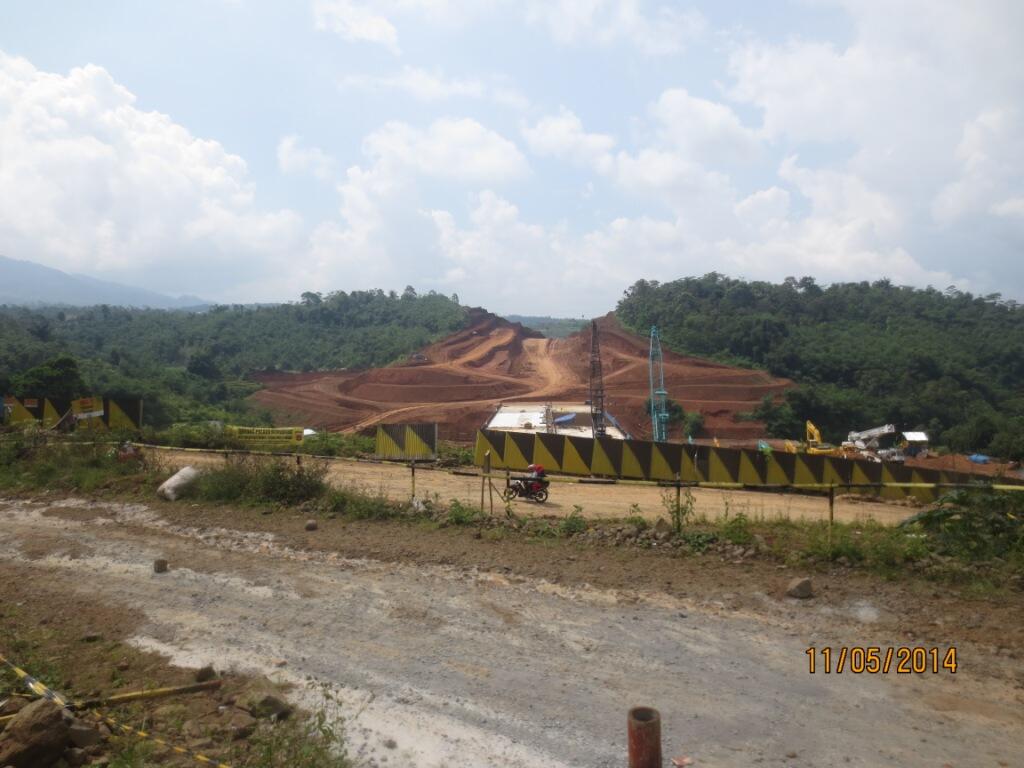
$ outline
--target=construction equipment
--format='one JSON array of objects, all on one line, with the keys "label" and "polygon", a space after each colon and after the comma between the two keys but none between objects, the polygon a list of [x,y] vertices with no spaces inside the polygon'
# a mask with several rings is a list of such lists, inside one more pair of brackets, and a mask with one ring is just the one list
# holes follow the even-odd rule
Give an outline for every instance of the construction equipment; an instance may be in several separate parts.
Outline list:
[{"label": "construction equipment", "polygon": [[843,455],[842,449],[822,441],[820,430],[810,420],[806,420],[806,453],[813,455],[820,455],[839,456]]},{"label": "construction equipment", "polygon": [[649,406],[652,424],[652,440],[656,442],[668,442],[668,424],[669,416],[667,406],[667,393],[664,382],[664,365],[659,333],[656,326],[652,326],[650,332],[649,367]]},{"label": "construction equipment", "polygon": [[589,398],[594,438],[605,437],[606,435],[603,380],[598,328],[596,321],[592,321],[592,332],[590,362]]},{"label": "construction equipment", "polygon": [[879,447],[879,438],[896,433],[895,425],[887,424],[882,426],[861,431],[852,431],[848,433],[847,441],[843,443],[843,447],[855,448],[859,450],[876,449]]}]

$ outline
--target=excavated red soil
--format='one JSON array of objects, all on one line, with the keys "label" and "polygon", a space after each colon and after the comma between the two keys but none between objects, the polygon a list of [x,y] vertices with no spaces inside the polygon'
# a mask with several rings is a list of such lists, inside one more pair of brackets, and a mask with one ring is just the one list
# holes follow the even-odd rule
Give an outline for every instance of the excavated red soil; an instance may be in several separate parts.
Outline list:
[{"label": "excavated red soil", "polygon": [[[469,441],[500,403],[509,401],[582,402],[588,398],[590,328],[563,339],[545,339],[540,333],[474,308],[468,327],[410,356],[406,362],[380,369],[292,374],[273,373],[257,377],[266,388],[252,396],[255,401],[273,411],[278,422],[347,431],[365,430],[379,423],[438,422],[442,438]],[[724,439],[752,439],[764,433],[759,422],[736,422],[735,414],[751,411],[765,395],[777,395],[792,384],[787,380],[774,378],[762,371],[737,368],[697,358],[664,352],[666,390],[688,410],[703,413],[706,434]],[[611,314],[598,320],[607,409],[635,438],[651,436],[645,405],[648,395],[648,339],[627,332]]]},{"label": "excavated red soil", "polygon": [[1020,464],[1015,462],[1007,463],[993,460],[986,464],[977,464],[969,460],[966,455],[958,454],[950,454],[943,456],[929,456],[922,458],[908,458],[905,462],[906,466],[931,469],[964,472],[995,477],[1005,477],[1013,479],[1023,479]]}]

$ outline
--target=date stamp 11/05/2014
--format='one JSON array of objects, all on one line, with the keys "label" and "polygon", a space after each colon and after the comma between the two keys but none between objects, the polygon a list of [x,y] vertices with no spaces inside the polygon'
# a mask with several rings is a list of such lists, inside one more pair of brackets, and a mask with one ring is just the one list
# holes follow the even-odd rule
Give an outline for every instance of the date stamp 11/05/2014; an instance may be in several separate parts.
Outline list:
[{"label": "date stamp 11/05/2014", "polygon": [[808,659],[808,670],[810,674],[888,674],[892,672],[899,674],[938,674],[942,672],[956,674],[958,666],[956,646],[943,649],[936,647],[912,646],[849,646],[829,647],[808,647],[805,652]]}]

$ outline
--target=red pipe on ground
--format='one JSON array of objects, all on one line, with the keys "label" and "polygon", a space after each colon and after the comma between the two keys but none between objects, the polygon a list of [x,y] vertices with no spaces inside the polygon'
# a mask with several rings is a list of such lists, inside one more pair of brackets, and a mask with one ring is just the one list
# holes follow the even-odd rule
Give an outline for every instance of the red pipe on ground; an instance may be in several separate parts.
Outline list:
[{"label": "red pipe on ground", "polygon": [[655,709],[648,707],[637,707],[630,710],[627,717],[629,760],[629,768],[662,768],[662,759],[660,713]]}]

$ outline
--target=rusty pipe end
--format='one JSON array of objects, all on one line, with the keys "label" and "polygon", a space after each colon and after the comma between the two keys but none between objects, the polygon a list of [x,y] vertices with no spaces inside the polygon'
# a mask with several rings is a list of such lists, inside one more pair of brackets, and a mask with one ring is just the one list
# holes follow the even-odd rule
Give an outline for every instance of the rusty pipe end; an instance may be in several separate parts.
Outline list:
[{"label": "rusty pipe end", "polygon": [[661,733],[660,713],[656,709],[649,707],[636,707],[629,710],[627,718],[629,757],[629,768],[661,768],[662,764]]}]

